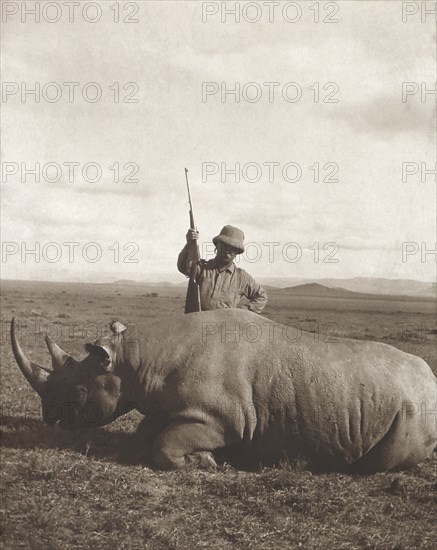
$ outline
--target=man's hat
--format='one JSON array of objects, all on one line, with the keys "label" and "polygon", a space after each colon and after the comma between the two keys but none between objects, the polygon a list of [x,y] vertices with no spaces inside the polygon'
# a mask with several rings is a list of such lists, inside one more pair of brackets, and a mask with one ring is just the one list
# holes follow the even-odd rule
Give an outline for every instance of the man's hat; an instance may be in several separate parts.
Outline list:
[{"label": "man's hat", "polygon": [[244,253],[244,233],[239,229],[235,227],[230,225],[225,225],[222,229],[219,235],[213,238],[213,242],[216,247],[218,242],[222,242],[236,249],[238,254]]}]

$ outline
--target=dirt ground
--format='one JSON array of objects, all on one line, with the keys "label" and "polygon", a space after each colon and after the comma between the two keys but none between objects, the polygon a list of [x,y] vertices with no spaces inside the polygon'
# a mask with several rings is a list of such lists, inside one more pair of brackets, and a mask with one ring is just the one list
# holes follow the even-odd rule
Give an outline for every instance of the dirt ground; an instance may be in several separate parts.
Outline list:
[{"label": "dirt ground", "polygon": [[[83,345],[107,332],[108,323],[114,319],[140,324],[154,318],[182,314],[185,290],[181,287],[153,287],[142,285],[90,285],[51,283],[6,282],[2,283],[1,341],[1,426],[2,434],[1,477],[2,491],[1,524],[2,548],[60,549],[113,548],[121,549],[238,548],[246,549],[319,548],[437,548],[437,452],[430,460],[405,472],[382,473],[370,476],[353,476],[336,473],[315,474],[300,460],[253,472],[238,471],[227,465],[218,472],[205,472],[189,468],[176,472],[159,472],[145,465],[143,451],[133,433],[140,418],[138,413],[132,412],[106,427],[75,435],[56,435],[42,423],[39,400],[16,366],[9,342],[10,319],[13,315],[20,321],[19,336],[23,347],[36,363],[49,364],[43,337],[47,332],[67,351],[76,356],[83,354]],[[437,375],[436,304],[433,300],[358,300],[285,296],[269,292],[269,303],[264,313],[266,317],[288,325],[295,331],[306,330],[321,340],[336,335],[384,342],[424,358]]]}]

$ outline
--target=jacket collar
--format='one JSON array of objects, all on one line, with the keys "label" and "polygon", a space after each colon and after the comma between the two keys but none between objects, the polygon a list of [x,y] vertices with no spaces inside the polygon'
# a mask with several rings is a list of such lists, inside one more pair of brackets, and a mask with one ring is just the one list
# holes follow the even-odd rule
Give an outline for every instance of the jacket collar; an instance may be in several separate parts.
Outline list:
[{"label": "jacket collar", "polygon": [[209,263],[211,267],[215,268],[216,269],[220,272],[226,271],[232,274],[233,274],[236,268],[236,266],[234,262],[233,262],[228,266],[225,268],[218,268],[215,258],[213,259],[211,259]]},{"label": "jacket collar", "polygon": [[234,273],[236,267],[233,261],[230,265],[223,269],[219,270],[220,271],[227,271],[232,274]]}]

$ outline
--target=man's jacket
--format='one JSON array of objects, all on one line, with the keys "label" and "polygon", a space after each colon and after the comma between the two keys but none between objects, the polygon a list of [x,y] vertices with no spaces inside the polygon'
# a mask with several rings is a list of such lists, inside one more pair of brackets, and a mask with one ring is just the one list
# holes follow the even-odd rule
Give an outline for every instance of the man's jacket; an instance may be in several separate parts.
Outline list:
[{"label": "man's jacket", "polygon": [[[225,308],[236,308],[242,297],[246,297],[250,303],[240,306],[256,313],[261,313],[267,302],[267,295],[264,289],[244,270],[237,267],[233,262],[229,267],[218,269],[215,258],[209,261],[201,260],[198,264],[198,269],[196,275],[196,281],[199,285],[200,291],[201,306],[202,310],[211,310]],[[179,254],[177,265],[179,271],[187,276],[189,275],[189,266],[187,262],[187,246],[185,246]]]}]

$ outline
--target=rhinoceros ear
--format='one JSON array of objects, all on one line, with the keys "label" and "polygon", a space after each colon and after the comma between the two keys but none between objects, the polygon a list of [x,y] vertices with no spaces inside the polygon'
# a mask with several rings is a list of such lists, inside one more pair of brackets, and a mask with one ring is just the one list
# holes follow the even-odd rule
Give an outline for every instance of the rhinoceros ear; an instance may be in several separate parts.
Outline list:
[{"label": "rhinoceros ear", "polygon": [[114,335],[119,334],[127,330],[127,328],[122,322],[117,320],[118,321],[114,321],[110,324],[110,328]]},{"label": "rhinoceros ear", "polygon": [[113,370],[112,359],[112,353],[109,347],[103,346],[97,344],[87,343],[85,345],[85,349],[89,354],[94,356],[98,361],[99,365],[104,368],[108,372]]}]

